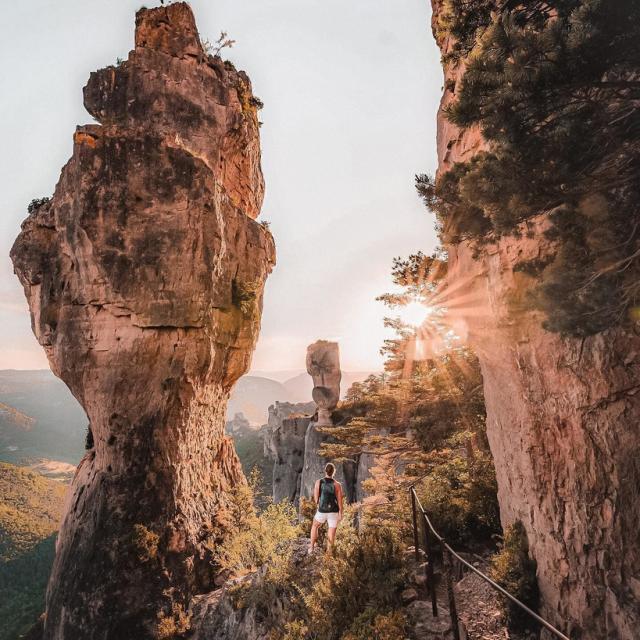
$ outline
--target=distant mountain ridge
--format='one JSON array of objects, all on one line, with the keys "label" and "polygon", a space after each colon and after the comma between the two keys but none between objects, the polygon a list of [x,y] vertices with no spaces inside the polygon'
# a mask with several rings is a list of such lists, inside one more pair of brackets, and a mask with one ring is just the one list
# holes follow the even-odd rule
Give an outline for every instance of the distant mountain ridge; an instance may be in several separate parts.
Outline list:
[{"label": "distant mountain ridge", "polygon": [[[0,461],[23,465],[39,464],[43,459],[47,463],[37,468],[46,469],[57,462],[76,466],[84,453],[85,438],[88,421],[83,411],[66,386],[48,370],[0,370]],[[266,424],[268,417],[268,407],[276,402],[307,402],[311,400],[312,379],[304,370],[271,372],[281,380],[255,375],[244,375],[236,384],[228,404],[227,419],[231,420],[236,413],[243,413],[254,427]],[[354,381],[364,380],[372,372],[342,372],[341,392],[342,397]]]},{"label": "distant mountain ridge", "polygon": [[236,413],[242,413],[255,427],[266,423],[268,418],[268,407],[277,400],[285,400],[288,392],[281,383],[271,379],[249,375],[245,375],[239,379],[231,394],[227,409],[227,420],[231,420]]},{"label": "distant mountain ridge", "polygon": [[88,421],[85,414],[66,386],[48,370],[0,370],[0,447],[0,460],[23,465],[42,459],[50,459],[76,465],[83,455],[85,437]]},{"label": "distant mountain ridge", "polygon": [[6,423],[14,426],[18,429],[26,431],[30,430],[33,426],[35,422],[35,419],[10,406],[10,405],[0,402],[0,420]]}]

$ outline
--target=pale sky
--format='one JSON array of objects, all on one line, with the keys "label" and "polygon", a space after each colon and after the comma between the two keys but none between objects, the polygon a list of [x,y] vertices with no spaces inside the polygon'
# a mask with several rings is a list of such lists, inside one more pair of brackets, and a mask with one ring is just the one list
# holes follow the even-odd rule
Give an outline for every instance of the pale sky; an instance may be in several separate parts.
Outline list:
[{"label": "pale sky", "polygon": [[[263,167],[267,188],[261,219],[270,221],[277,247],[278,264],[266,287],[262,332],[253,362],[254,370],[304,369],[305,346],[319,338],[339,340],[344,370],[372,370],[381,367],[379,349],[386,334],[381,322],[386,310],[374,297],[390,289],[391,258],[420,250],[430,252],[436,245],[433,219],[417,198],[413,185],[413,174],[435,170],[435,116],[443,82],[439,56],[431,35],[429,0],[193,0],[191,4],[203,39],[215,40],[223,28],[238,44],[225,55],[251,76],[255,94],[264,101],[262,136]],[[142,0],[22,0],[3,3],[0,30],[0,129],[0,368],[46,368],[46,358],[31,332],[27,306],[9,260],[8,253],[32,198],[51,195],[61,170],[71,154],[74,126],[92,121],[82,106],[82,89],[91,71],[126,57],[133,45],[134,15]]]}]

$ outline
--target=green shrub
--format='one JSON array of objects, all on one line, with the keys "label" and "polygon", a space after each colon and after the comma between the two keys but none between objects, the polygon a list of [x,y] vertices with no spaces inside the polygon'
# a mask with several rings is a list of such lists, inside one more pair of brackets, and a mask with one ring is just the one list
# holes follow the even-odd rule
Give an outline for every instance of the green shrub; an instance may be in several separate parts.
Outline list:
[{"label": "green shrub", "polygon": [[[317,510],[316,502],[301,495],[299,508],[301,532],[307,537],[310,537],[314,516]],[[326,539],[326,527],[319,527],[318,534],[318,539],[317,543],[319,547],[323,547]]]},{"label": "green shrub", "polygon": [[[304,557],[294,556],[292,545],[283,545],[267,564],[263,575],[251,582],[243,582],[231,589],[236,608],[255,607],[258,614],[273,628],[272,634],[273,640],[301,640],[306,637],[321,640],[355,640],[361,637],[383,640],[400,639],[402,635],[392,635],[403,626],[402,618],[392,612],[401,606],[400,593],[406,582],[406,572],[401,544],[394,529],[388,526],[364,527],[359,534],[353,525],[353,511],[347,509],[339,529],[333,554],[318,561],[317,556]],[[272,618],[273,611],[284,611],[285,617]],[[378,613],[369,621],[370,609]],[[357,624],[353,621],[362,615]]]},{"label": "green shrub", "polygon": [[142,562],[147,562],[156,558],[158,549],[159,537],[156,533],[150,530],[142,524],[134,524],[131,540],[137,557]]},{"label": "green shrub", "polygon": [[232,303],[241,311],[244,316],[251,316],[255,309],[255,304],[260,286],[260,281],[240,282],[233,280],[232,285]]},{"label": "green shrub", "polygon": [[31,214],[43,206],[47,204],[51,201],[51,197],[44,197],[42,198],[32,199],[27,208],[29,214]]},{"label": "green shrub", "polygon": [[285,624],[284,633],[281,640],[306,640],[309,630],[303,620],[295,620]]},{"label": "green shrub", "polygon": [[440,533],[453,545],[461,545],[490,539],[492,535],[501,532],[495,473],[491,456],[483,452],[476,452],[473,459],[454,451],[444,451],[440,462],[432,467],[430,473],[418,487],[419,496],[425,510]]},{"label": "green shrub", "polygon": [[257,568],[268,562],[286,542],[298,537],[300,531],[296,521],[298,517],[293,506],[287,502],[283,502],[268,505],[260,515],[252,514],[244,514],[238,510],[236,531],[226,537],[222,543],[215,548],[214,553],[215,562],[222,568],[237,573]]},{"label": "green shrub", "polygon": [[318,640],[339,640],[344,629],[349,629],[354,619],[369,608],[376,610],[391,610],[400,606],[400,592],[407,579],[401,545],[394,530],[390,528],[366,528],[359,534],[351,527],[346,531],[340,531],[336,543],[335,555],[324,560],[317,577],[304,599],[309,623]]},{"label": "green shrub", "polygon": [[[273,555],[265,566],[263,574],[256,581],[240,583],[231,587],[230,591],[235,609],[254,608],[262,620],[268,623],[273,629],[272,635],[276,638],[281,639],[286,623],[304,620],[304,605],[301,595],[302,591],[296,582],[307,580],[308,576],[295,565],[292,559],[292,550],[289,545],[283,544],[278,553]],[[287,616],[283,619],[278,606],[282,601],[288,603],[285,610]]]},{"label": "green shrub", "polygon": [[342,636],[341,640],[399,640],[405,637],[407,626],[407,621],[405,615],[400,611],[394,611],[385,614],[379,613],[372,608],[368,608],[356,618],[347,632]]},{"label": "green shrub", "polygon": [[436,182],[420,175],[417,186],[426,204],[437,213],[446,243],[472,239],[478,246],[501,235],[527,233],[527,221],[547,211],[554,243],[552,262],[526,285],[536,306],[546,317],[542,326],[549,331],[583,338],[628,321],[635,325],[634,309],[640,304],[640,241],[638,237],[640,184],[637,179],[639,128],[630,126],[629,104],[640,95],[635,78],[640,47],[640,5],[636,3],[579,2],[529,3],[496,2],[492,0],[448,0],[441,5],[434,25],[439,39],[450,37],[453,43],[444,57],[450,61],[466,55],[464,74],[457,74],[456,99],[445,108],[446,119],[460,128],[481,130],[488,149],[440,174]]},{"label": "green shrub", "polygon": [[[537,611],[539,604],[539,593],[536,575],[536,562],[529,557],[529,552],[527,536],[524,526],[519,520],[505,529],[504,539],[502,548],[492,559],[491,577],[507,591],[533,610]],[[510,627],[515,630],[530,628],[535,624],[527,614],[504,597],[502,605],[504,614]]]},{"label": "green shrub", "polygon": [[162,612],[158,614],[158,621],[156,626],[155,635],[158,640],[168,640],[184,634],[189,628],[190,622],[190,617],[182,605],[174,603],[169,614]]}]

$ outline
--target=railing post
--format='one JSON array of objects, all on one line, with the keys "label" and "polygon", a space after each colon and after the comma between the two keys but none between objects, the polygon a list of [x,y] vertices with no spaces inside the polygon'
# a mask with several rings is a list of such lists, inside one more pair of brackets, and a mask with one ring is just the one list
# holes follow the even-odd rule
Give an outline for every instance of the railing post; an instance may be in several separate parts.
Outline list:
[{"label": "railing post", "polygon": [[410,490],[411,496],[413,527],[414,545],[416,562],[419,562],[419,542],[417,524],[417,512],[415,495],[415,491],[412,486]]},{"label": "railing post", "polygon": [[454,640],[460,640],[459,625],[453,582],[453,559],[445,545],[445,540],[441,541],[442,546],[444,571],[446,576],[448,600]]},{"label": "railing post", "polygon": [[459,563],[460,577],[462,576],[462,567],[464,567],[477,575],[495,590],[517,606],[556,637],[562,640],[570,640],[570,638],[528,607],[505,589],[455,552],[432,526],[413,487],[411,488],[415,546],[418,548],[418,529],[416,519],[418,509],[422,517],[424,540],[424,548],[427,559],[425,569],[427,588],[430,591],[434,618],[438,616],[437,597],[434,576],[434,562],[435,558],[432,543],[433,539],[437,540],[441,546],[443,569],[446,576],[448,601],[454,640],[460,640],[460,629],[455,598],[454,581],[454,559]]},{"label": "railing post", "polygon": [[428,592],[431,596],[432,612],[434,618],[438,616],[437,596],[434,578],[434,556],[432,546],[429,537],[429,525],[423,512],[424,543],[427,560],[425,567],[425,574]]}]

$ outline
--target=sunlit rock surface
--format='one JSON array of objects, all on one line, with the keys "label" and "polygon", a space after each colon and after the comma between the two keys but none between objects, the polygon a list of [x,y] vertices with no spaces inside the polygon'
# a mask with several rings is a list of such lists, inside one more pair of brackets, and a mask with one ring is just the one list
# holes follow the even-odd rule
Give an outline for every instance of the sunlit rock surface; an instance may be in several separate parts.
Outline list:
[{"label": "sunlit rock surface", "polygon": [[51,201],[35,208],[25,222],[10,254],[31,308],[33,330],[47,354],[52,370],[65,381],[88,415],[94,444],[80,463],[69,495],[48,590],[45,639],[112,639],[157,637],[157,624],[173,620],[192,594],[209,590],[214,579],[210,552],[227,528],[227,492],[244,479],[232,444],[224,434],[226,403],[233,384],[248,368],[259,329],[264,282],[276,259],[271,234],[256,221],[264,194],[256,106],[248,76],[202,50],[192,11],[183,2],[137,13],[135,47],[126,62],[92,73],[84,92],[86,108],[100,123],[77,127],[72,157],[65,166]]},{"label": "sunlit rock surface", "polygon": [[318,408],[317,424],[322,425],[332,425],[330,414],[335,409],[340,398],[340,390],[341,372],[339,358],[339,347],[337,343],[324,340],[319,340],[308,346],[306,358],[306,368],[313,381],[312,397]]},{"label": "sunlit rock surface", "polygon": [[[478,257],[467,243],[446,247],[449,254],[449,291],[442,300],[450,309],[455,328],[469,340],[480,360],[484,381],[488,435],[496,467],[503,526],[521,519],[527,530],[531,550],[537,562],[544,614],[564,630],[589,640],[636,638],[640,627],[640,469],[640,337],[617,328],[585,339],[566,339],[543,330],[541,315],[525,308],[525,292],[534,280],[513,268],[518,262],[543,259],[555,249],[543,234],[547,222],[543,215],[527,225],[521,238],[508,237],[484,247]],[[485,145],[478,131],[460,132],[445,119],[444,109],[455,96],[447,89],[438,115],[438,156],[440,173],[449,169],[454,162],[467,160]],[[463,65],[445,65],[445,79],[458,79],[465,70]],[[444,53],[452,44],[446,37],[437,42]],[[434,21],[444,3],[434,0]]]},{"label": "sunlit rock surface", "polygon": [[[319,454],[320,446],[332,437],[322,429],[332,428],[331,412],[336,408],[340,395],[341,376],[338,343],[320,340],[307,347],[307,369],[313,380],[313,392],[314,402],[293,404],[285,402],[277,402],[269,408],[269,421],[264,432],[264,454],[274,460],[273,477],[273,499],[277,502],[287,499],[298,506],[300,497],[311,498],[316,480],[324,476],[327,460]],[[350,502],[363,499],[366,495],[361,484],[368,476],[373,459],[364,454],[355,462],[336,463],[336,479],[342,483],[346,499]]]}]

